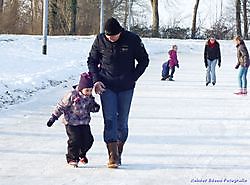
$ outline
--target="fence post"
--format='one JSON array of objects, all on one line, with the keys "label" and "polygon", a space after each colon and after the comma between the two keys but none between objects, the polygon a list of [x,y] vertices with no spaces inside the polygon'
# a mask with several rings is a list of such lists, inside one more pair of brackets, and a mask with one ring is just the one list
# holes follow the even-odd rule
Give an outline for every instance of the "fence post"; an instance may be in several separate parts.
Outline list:
[{"label": "fence post", "polygon": [[42,54],[46,55],[47,53],[47,40],[48,24],[48,0],[44,0],[43,13],[43,43],[42,50]]}]

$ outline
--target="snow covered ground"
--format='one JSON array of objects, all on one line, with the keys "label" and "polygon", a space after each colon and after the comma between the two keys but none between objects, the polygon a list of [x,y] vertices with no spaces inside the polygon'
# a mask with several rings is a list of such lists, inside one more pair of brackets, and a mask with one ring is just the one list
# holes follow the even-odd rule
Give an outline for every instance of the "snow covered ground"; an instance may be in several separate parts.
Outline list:
[{"label": "snow covered ground", "polygon": [[[53,108],[57,102],[73,84],[77,83],[79,74],[87,69],[86,64],[86,59],[94,37],[49,37],[48,44],[48,56],[41,55],[41,36],[33,36],[0,35],[0,59],[1,63],[0,76],[0,185],[68,185],[88,184],[105,185],[166,185],[239,184],[250,185],[250,125],[249,96],[237,96],[233,94],[237,87],[237,72],[234,68],[236,57],[235,47],[232,41],[220,41],[222,53],[222,67],[217,69],[217,82],[216,86],[205,87],[205,71],[203,60],[204,41],[195,40],[178,40],[142,39],[150,55],[150,64],[146,72],[138,81],[134,97],[129,121],[130,129],[129,139],[124,148],[123,165],[118,169],[106,169],[107,153],[102,137],[103,126],[101,112],[92,115],[92,131],[95,138],[94,144],[88,154],[89,162],[84,168],[73,169],[67,166],[65,161],[66,143],[67,139],[63,125],[58,120],[50,129],[45,125]],[[172,44],[177,44],[179,48],[178,53],[180,64],[180,68],[176,70],[175,82],[160,81],[161,65],[167,58],[167,52]],[[250,49],[250,43],[246,43]],[[99,97],[95,95],[98,102]]]}]

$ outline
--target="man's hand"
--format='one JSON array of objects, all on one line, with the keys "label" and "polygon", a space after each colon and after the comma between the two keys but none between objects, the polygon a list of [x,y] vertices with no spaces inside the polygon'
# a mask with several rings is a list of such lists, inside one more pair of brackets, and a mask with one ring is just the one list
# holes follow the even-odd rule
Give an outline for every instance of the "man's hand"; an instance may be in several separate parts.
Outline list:
[{"label": "man's hand", "polygon": [[100,95],[101,94],[105,91],[105,86],[101,81],[97,81],[94,85],[94,89],[95,93]]}]

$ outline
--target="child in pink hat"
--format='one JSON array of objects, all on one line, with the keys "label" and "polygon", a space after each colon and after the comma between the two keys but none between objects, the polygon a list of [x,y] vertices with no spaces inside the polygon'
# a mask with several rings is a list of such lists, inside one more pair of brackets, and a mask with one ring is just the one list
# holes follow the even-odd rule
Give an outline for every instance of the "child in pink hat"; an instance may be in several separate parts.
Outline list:
[{"label": "child in pink hat", "polygon": [[66,159],[69,164],[75,167],[78,167],[78,163],[85,164],[89,162],[86,156],[87,151],[90,149],[93,143],[94,139],[92,135],[89,123],[91,119],[90,112],[99,112],[100,107],[95,101],[94,97],[92,96],[92,92],[93,84],[91,75],[88,73],[82,73],[78,85],[73,87],[73,89],[69,92],[60,100],[47,123],[47,127],[51,127],[56,120],[63,114],[62,122],[65,124],[66,132],[68,136],[68,152],[66,155]]},{"label": "child in pink hat", "polygon": [[[169,60],[167,62],[163,63],[162,68],[162,76],[161,80],[166,80],[173,81],[173,76],[175,72],[175,67],[179,68],[179,62],[177,58],[177,45],[173,45],[171,50],[168,51],[169,56]],[[169,73],[170,71],[170,75]]]}]

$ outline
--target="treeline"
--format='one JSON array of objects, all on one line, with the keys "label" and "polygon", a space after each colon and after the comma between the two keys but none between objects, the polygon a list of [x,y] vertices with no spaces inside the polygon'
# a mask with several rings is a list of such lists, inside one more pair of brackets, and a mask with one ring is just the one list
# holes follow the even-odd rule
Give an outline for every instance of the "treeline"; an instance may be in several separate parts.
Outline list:
[{"label": "treeline", "polygon": [[[81,35],[90,34],[94,34],[98,32],[99,22],[99,7],[98,0],[85,1],[67,0],[49,0],[49,24],[48,26],[50,35],[80,34]],[[1,6],[0,11],[0,33],[28,34],[42,34],[43,4],[43,0],[8,0]]]},{"label": "treeline", "polygon": [[[95,34],[99,32],[100,13],[100,0],[49,0],[49,14],[48,29],[49,35],[88,35]],[[15,34],[42,34],[43,5],[43,0],[0,0],[0,33]],[[106,19],[111,16],[115,16],[121,21],[123,25],[127,26],[128,16],[128,0],[104,0],[104,4],[105,8],[104,13]]]},{"label": "treeline", "polygon": [[[232,3],[230,8],[218,17],[210,28],[204,27],[202,21],[197,20],[197,14],[199,11],[200,0],[196,0],[193,11],[192,23],[193,24],[186,28],[179,26],[178,19],[177,17],[171,25],[160,27],[159,24],[160,19],[158,11],[158,0],[103,0],[104,4],[104,21],[111,16],[117,17],[123,27],[127,28],[128,26],[129,2],[132,3],[132,22],[130,26],[130,29],[144,37],[150,37],[173,38],[182,39],[191,38],[200,39],[207,38],[208,35],[213,34],[219,39],[231,39],[235,34],[243,35],[245,39],[248,39],[248,29],[249,25],[248,16],[249,8],[247,0],[236,0]],[[100,0],[49,0],[49,14],[48,31],[49,35],[88,35],[97,34],[100,29],[100,8],[101,4]],[[0,0],[0,34],[42,34],[43,4],[43,0]],[[173,3],[177,0],[167,0],[166,12],[168,8],[179,8],[177,7],[171,7],[179,3]],[[152,23],[145,22],[145,17],[146,11],[152,13]],[[145,8],[145,1],[149,1],[150,9]],[[221,11],[222,9],[222,2],[221,4]]]}]

